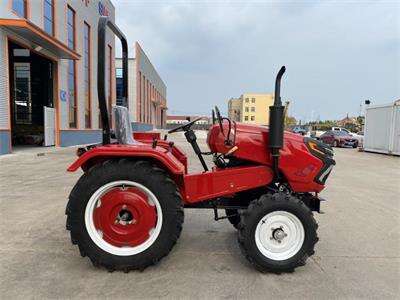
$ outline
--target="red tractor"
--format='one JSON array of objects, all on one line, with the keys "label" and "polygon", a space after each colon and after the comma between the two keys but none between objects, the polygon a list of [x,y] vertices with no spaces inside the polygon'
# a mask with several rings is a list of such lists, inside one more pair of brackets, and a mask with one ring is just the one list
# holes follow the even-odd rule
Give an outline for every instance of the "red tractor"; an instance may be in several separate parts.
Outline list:
[{"label": "red tractor", "polygon": [[[115,107],[115,130],[111,132],[104,87],[105,34],[107,26],[121,39],[123,52],[123,73],[124,99],[127,99],[128,82],[127,71],[127,42],[120,30],[105,17],[101,17],[99,22],[98,73],[98,95],[103,127],[103,143],[78,149],[78,158],[67,170],[74,173],[80,167],[84,172],[70,194],[66,210],[67,218],[67,228],[70,232],[72,243],[77,244],[82,256],[88,256],[94,265],[104,267],[110,270],[141,270],[156,263],[169,253],[179,238],[184,220],[184,208],[213,209],[215,220],[228,219],[238,231],[238,241],[243,254],[257,270],[277,273],[293,271],[297,267],[305,264],[306,259],[314,253],[314,247],[317,241],[317,224],[313,216],[313,211],[320,212],[320,199],[317,194],[324,189],[326,180],[335,164],[332,148],[318,141],[283,131],[284,110],[280,96],[280,83],[286,67],[281,68],[276,78],[274,105],[270,107],[270,127],[237,123],[221,115],[217,107],[213,113],[213,123],[208,134],[207,141],[210,151],[203,153],[198,144],[192,126],[198,119],[169,130],[169,134],[182,131],[202,164],[204,171],[192,174],[188,173],[187,156],[165,136],[162,140],[159,133],[132,133],[126,107]],[[214,166],[207,166],[203,155],[212,155]],[[217,213],[220,209],[226,210],[222,217]]]}]

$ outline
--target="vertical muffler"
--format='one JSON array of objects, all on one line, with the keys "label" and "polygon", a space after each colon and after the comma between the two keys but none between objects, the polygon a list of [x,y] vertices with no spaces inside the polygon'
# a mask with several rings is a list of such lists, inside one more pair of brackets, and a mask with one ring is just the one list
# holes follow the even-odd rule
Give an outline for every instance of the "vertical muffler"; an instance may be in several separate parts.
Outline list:
[{"label": "vertical muffler", "polygon": [[269,147],[272,158],[273,169],[274,173],[274,181],[276,182],[279,178],[279,164],[280,150],[283,146],[284,122],[284,107],[281,100],[280,93],[281,79],[286,70],[285,66],[282,66],[277,75],[275,83],[275,90],[274,105],[269,107]]}]

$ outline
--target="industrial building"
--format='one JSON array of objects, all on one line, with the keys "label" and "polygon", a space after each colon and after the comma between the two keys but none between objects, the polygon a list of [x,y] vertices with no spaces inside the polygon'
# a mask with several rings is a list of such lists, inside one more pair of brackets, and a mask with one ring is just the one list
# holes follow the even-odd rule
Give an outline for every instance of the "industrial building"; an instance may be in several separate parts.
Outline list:
[{"label": "industrial building", "polygon": [[233,120],[238,122],[254,124],[263,125],[269,125],[269,106],[273,105],[274,99],[274,94],[262,94],[246,93],[237,98],[231,98],[228,102],[228,114],[229,118]]},{"label": "industrial building", "polygon": [[[101,138],[100,122],[97,95],[97,25],[100,15],[107,15],[114,21],[114,5],[108,0],[0,0],[0,154],[11,153],[13,148],[21,145],[56,146],[66,146],[99,142]],[[107,34],[107,84],[106,88],[110,108],[115,102],[114,51],[115,47],[114,36],[111,32]]]},{"label": "industrial building", "polygon": [[[162,128],[166,125],[167,95],[167,89],[165,84],[151,62],[146,54],[137,41],[134,46],[135,57],[128,60],[128,107],[131,118],[133,130],[151,130],[154,128]],[[122,58],[116,58],[116,80],[117,102],[120,102],[122,95]]]}]

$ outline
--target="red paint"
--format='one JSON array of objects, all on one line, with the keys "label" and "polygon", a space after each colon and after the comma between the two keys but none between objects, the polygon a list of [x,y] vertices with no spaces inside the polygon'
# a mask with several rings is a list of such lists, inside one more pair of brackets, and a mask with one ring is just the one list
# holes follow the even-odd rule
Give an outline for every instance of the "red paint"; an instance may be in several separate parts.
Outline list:
[{"label": "red paint", "polygon": [[184,176],[184,191],[183,196],[184,202],[193,203],[217,197],[232,195],[237,192],[252,189],[258,187],[265,186],[271,183],[273,176],[271,169],[266,166],[254,166],[250,167],[238,167],[222,169],[214,169],[214,170],[202,173],[188,175]]},{"label": "red paint", "polygon": [[[280,171],[284,174],[290,185],[295,192],[308,192],[313,191],[318,192],[322,190],[324,186],[314,183],[313,180],[323,165],[320,159],[311,154],[304,143],[302,136],[285,131],[284,138],[284,146],[281,151],[280,164]],[[268,138],[269,128],[265,126],[260,126],[240,123],[236,123],[236,137],[235,144],[239,149],[232,154],[237,158],[250,161],[259,164],[270,166],[272,165],[268,144]],[[221,132],[219,125],[213,125],[208,132],[207,142],[212,152],[226,153],[231,147],[226,146],[224,142],[225,138]],[[228,131],[228,124],[225,122],[223,127],[225,136]]]},{"label": "red paint", "polygon": [[152,148],[150,144],[141,143],[137,145],[123,145],[113,144],[94,148],[80,156],[73,164],[71,164],[67,170],[70,172],[76,171],[80,167],[85,170],[89,166],[96,160],[98,161],[113,158],[121,158],[125,157],[153,159],[168,170],[170,173],[178,175],[183,175],[185,171],[185,167],[172,153],[161,147]]},{"label": "red paint", "polygon": [[[268,127],[243,124],[237,124],[235,145],[239,148],[231,155],[237,158],[248,161],[254,164],[245,166],[221,169],[214,167],[211,171],[194,174],[187,174],[187,157],[183,151],[169,142],[157,139],[157,145],[153,149],[153,137],[159,138],[159,134],[149,133],[135,133],[135,137],[140,143],[136,145],[122,145],[114,144],[96,147],[86,152],[68,168],[68,171],[74,171],[80,167],[84,170],[95,164],[111,158],[129,157],[140,159],[149,159],[168,172],[177,185],[185,203],[193,203],[224,196],[229,197],[240,191],[252,189],[270,184],[273,178],[271,167],[271,161],[268,146]],[[323,166],[322,161],[310,153],[301,136],[285,132],[284,145],[281,154],[279,168],[294,192],[320,192],[325,186],[316,183],[314,179]],[[207,141],[212,152],[226,153],[230,148],[224,144],[225,137],[221,134],[219,125],[213,125],[210,130]],[[224,131],[227,135],[227,124],[224,124]]]},{"label": "red paint", "polygon": [[158,132],[134,132],[133,135],[134,139],[139,140],[151,140],[151,141],[155,139],[159,140],[160,138],[160,133]]},{"label": "red paint", "polygon": [[[151,229],[155,228],[157,217],[155,206],[149,205],[146,194],[135,188],[128,188],[124,190],[118,187],[111,190],[101,197],[101,202],[99,207],[95,208],[93,215],[94,224],[97,230],[101,230],[103,235],[102,238],[107,242],[118,247],[129,246],[133,247],[144,243],[149,237],[149,233]],[[129,213],[132,217],[131,222],[124,222],[118,217],[122,211]]]}]

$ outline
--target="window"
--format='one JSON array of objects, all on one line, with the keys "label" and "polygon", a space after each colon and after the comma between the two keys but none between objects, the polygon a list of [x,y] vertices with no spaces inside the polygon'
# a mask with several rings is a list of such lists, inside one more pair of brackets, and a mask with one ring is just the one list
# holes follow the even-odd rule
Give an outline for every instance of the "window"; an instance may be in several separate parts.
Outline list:
[{"label": "window", "polygon": [[67,44],[69,48],[74,49],[75,49],[75,12],[72,8],[68,6],[67,9]]},{"label": "window", "polygon": [[245,102],[248,103],[249,102],[249,98],[245,98]]},{"label": "window", "polygon": [[245,112],[249,112],[249,107],[245,107]]},{"label": "window", "polygon": [[27,18],[27,5],[26,0],[12,0],[12,10],[16,13],[21,17],[23,18]]},{"label": "window", "polygon": [[75,61],[69,59],[68,64],[68,88],[69,110],[69,127],[72,128],[76,128],[77,126],[77,102],[76,95],[75,74]]},{"label": "window", "polygon": [[[117,68],[115,69],[116,73],[116,91],[117,105],[122,105],[123,89],[123,73],[122,68]],[[140,77],[142,77],[139,74],[139,83],[141,79]],[[140,88],[139,90],[139,100],[140,98]],[[140,82],[139,85],[140,87]]]},{"label": "window", "polygon": [[90,50],[90,26],[84,21],[84,40],[83,44],[84,48],[83,54],[84,70],[84,86],[85,94],[84,92],[85,98],[85,128],[91,128],[91,101],[90,82],[91,84],[90,67],[91,66],[90,59],[91,55]]},{"label": "window", "polygon": [[248,121],[248,116],[245,116],[244,119],[246,121]]},{"label": "window", "polygon": [[252,98],[251,101],[253,103],[255,103],[255,98]]},{"label": "window", "polygon": [[144,110],[145,112],[145,108],[146,90],[145,85],[146,79],[144,75],[142,75],[142,89],[141,108],[140,113],[141,111],[141,122],[143,122],[145,121],[144,117],[145,115]]},{"label": "window", "polygon": [[14,102],[14,107],[13,111],[14,115],[14,122],[17,124],[32,124],[32,106],[31,95],[32,97],[31,88],[31,72],[30,63],[22,62],[14,62],[14,88],[13,92],[15,101]]},{"label": "window", "polygon": [[137,114],[138,120],[140,123],[141,119],[141,109],[142,93],[142,76],[140,70],[139,73],[139,98],[138,98],[139,100],[137,106]]},{"label": "window", "polygon": [[255,112],[255,107],[251,107],[251,112]]},{"label": "window", "polygon": [[255,121],[255,116],[251,116],[251,121]]},{"label": "window", "polygon": [[54,35],[54,5],[53,1],[55,0],[44,0],[44,30],[50,35]]},{"label": "window", "polygon": [[[69,105],[69,128],[77,128],[77,105],[76,84],[75,80],[76,72],[76,66],[75,61],[69,59],[68,64],[68,83]],[[67,6],[67,43],[69,48],[75,49],[75,12],[71,7]]]}]

